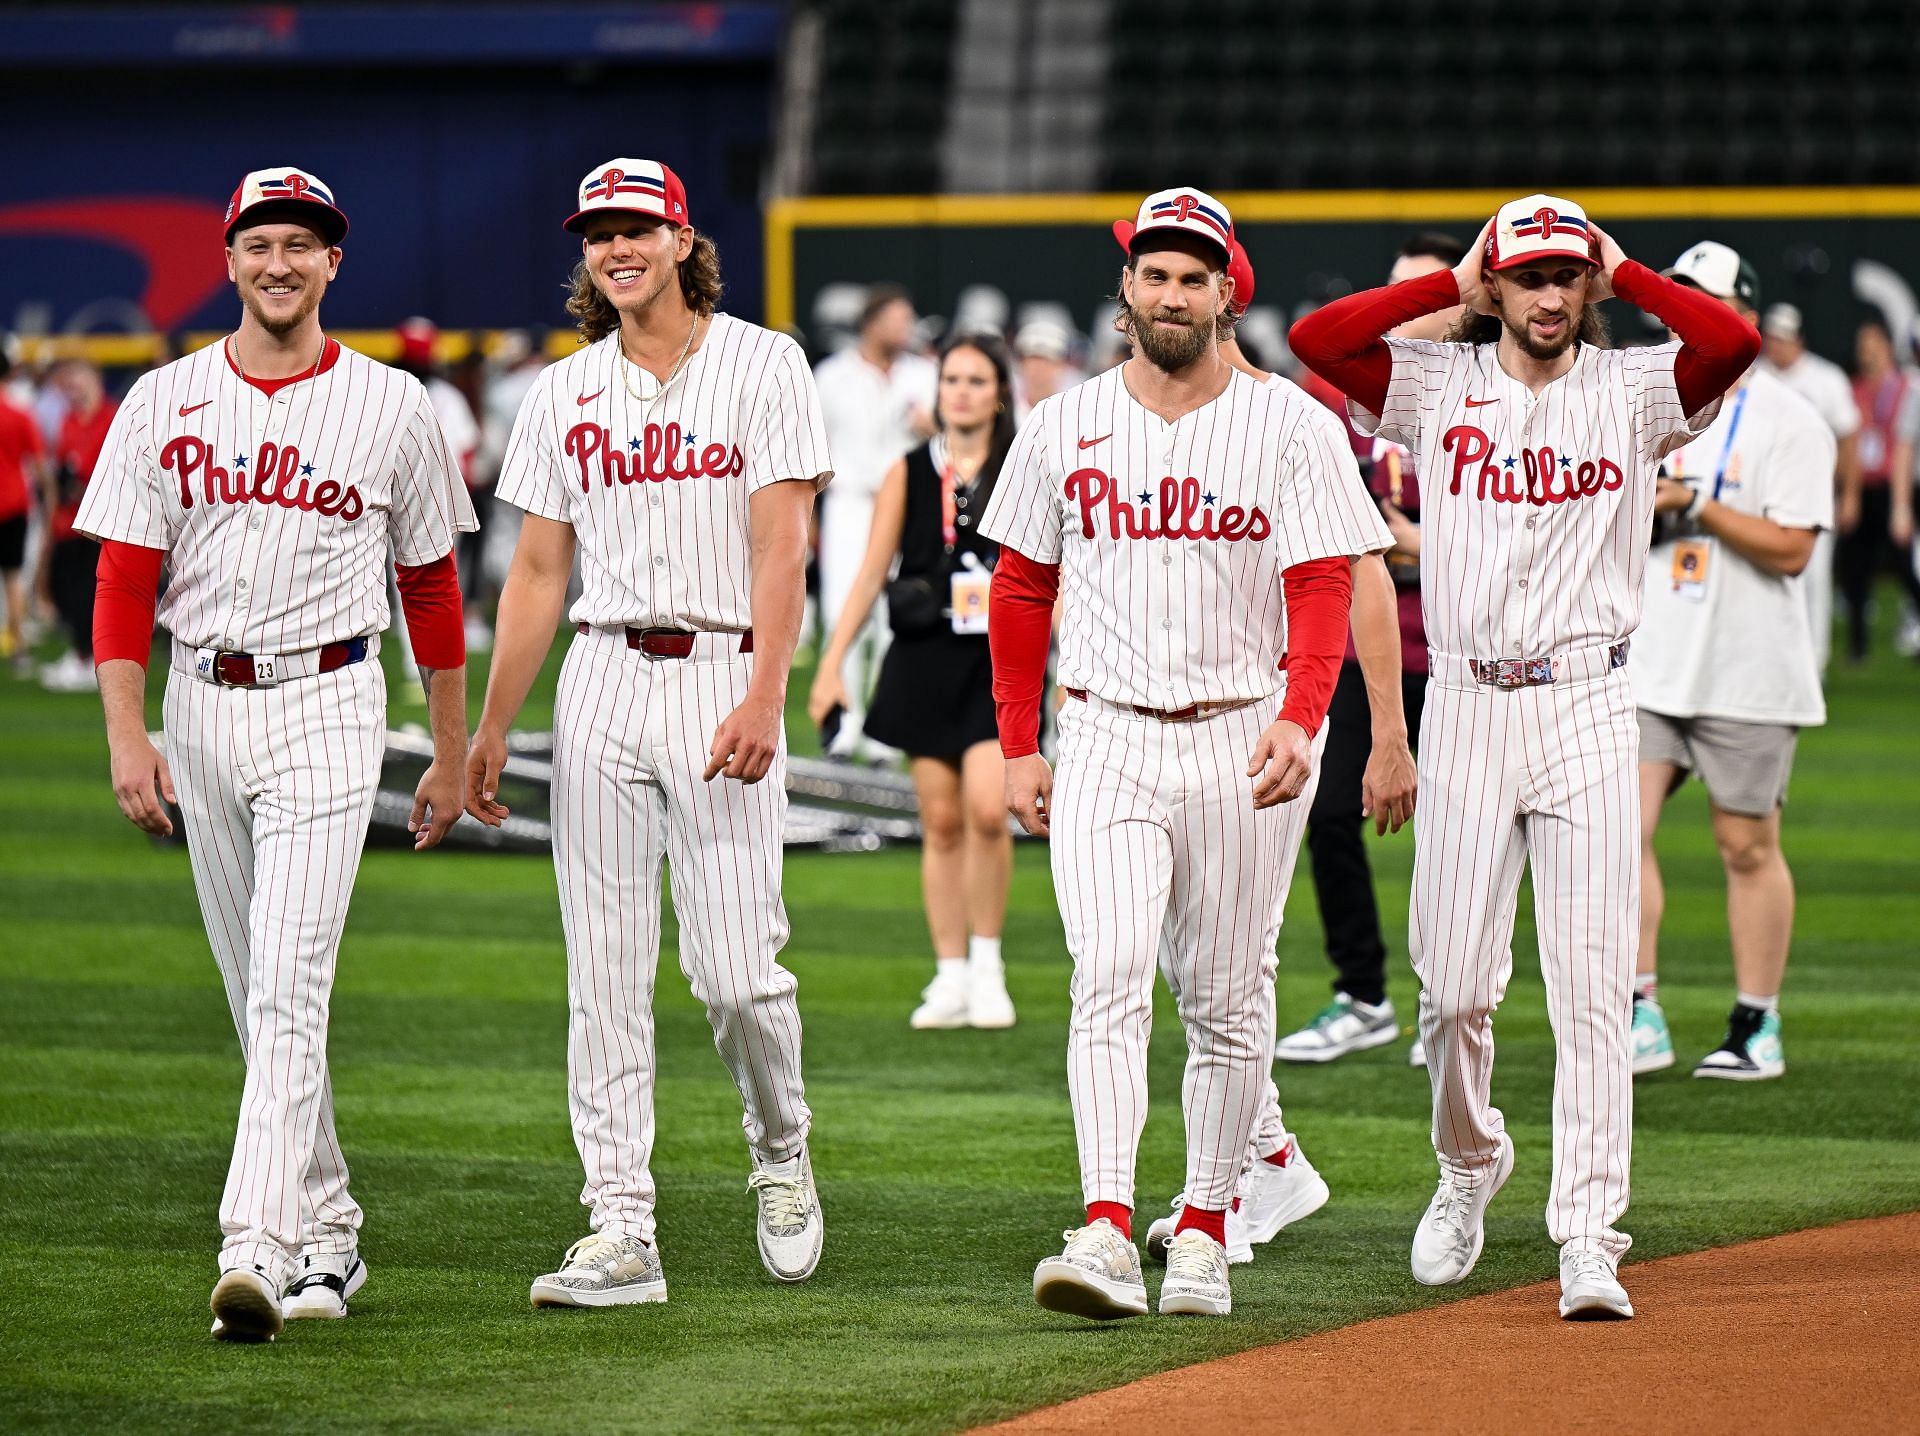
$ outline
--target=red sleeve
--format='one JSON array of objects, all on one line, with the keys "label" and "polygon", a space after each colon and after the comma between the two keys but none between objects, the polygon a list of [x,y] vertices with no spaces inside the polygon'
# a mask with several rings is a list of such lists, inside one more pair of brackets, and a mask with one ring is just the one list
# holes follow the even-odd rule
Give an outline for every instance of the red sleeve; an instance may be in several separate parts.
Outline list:
[{"label": "red sleeve", "polygon": [[1721,301],[1701,291],[1661,276],[1637,261],[1628,260],[1616,267],[1612,283],[1616,295],[1662,320],[1684,343],[1675,358],[1674,375],[1683,411],[1690,417],[1724,394],[1758,357],[1762,340],[1757,330]]},{"label": "red sleeve", "polygon": [[1334,556],[1291,566],[1282,572],[1289,646],[1283,663],[1289,677],[1280,719],[1297,723],[1311,738],[1324,722],[1345,652],[1352,598],[1352,569],[1349,557]]},{"label": "red sleeve", "polygon": [[1321,307],[1298,321],[1289,332],[1289,345],[1305,365],[1332,383],[1370,413],[1380,414],[1385,405],[1393,364],[1384,337],[1392,329],[1412,319],[1452,307],[1460,302],[1458,284],[1451,270],[1442,270],[1410,280],[1350,295]]},{"label": "red sleeve", "polygon": [[396,576],[414,658],[421,667],[447,669],[462,666],[466,658],[462,601],[455,558],[451,551],[436,561],[417,566],[396,565]]},{"label": "red sleeve", "polygon": [[97,570],[93,633],[95,665],[113,659],[131,659],[145,669],[151,653],[158,582],[166,555],[164,550],[107,539],[102,542]]},{"label": "red sleeve", "polygon": [[989,605],[989,638],[998,726],[1003,756],[1010,759],[1037,753],[1041,702],[1052,632],[1052,611],[1059,587],[1059,564],[1041,564],[1003,545],[991,585]]}]

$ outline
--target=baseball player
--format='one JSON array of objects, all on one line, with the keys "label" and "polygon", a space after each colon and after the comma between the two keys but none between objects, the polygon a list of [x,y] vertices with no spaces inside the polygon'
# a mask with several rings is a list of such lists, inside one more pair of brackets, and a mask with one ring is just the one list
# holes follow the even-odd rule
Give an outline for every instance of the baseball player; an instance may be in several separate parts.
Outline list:
[{"label": "baseball player", "polygon": [[[1784,1075],[1779,1000],[1793,925],[1794,884],[1780,845],[1781,814],[1799,728],[1826,721],[1820,675],[1801,585],[1819,534],[1833,524],[1834,435],[1817,410],[1761,364],[1736,381],[1707,433],[1671,454],[1657,490],[1655,541],[1645,579],[1646,622],[1634,664],[1641,739],[1642,907],[1632,1029],[1632,1056],[1635,1075],[1672,1066],[1675,1049],[1657,995],[1657,952],[1665,893],[1653,844],[1664,802],[1694,770],[1708,786],[1713,829],[1726,873],[1728,925],[1737,990],[1725,1040],[1694,1067],[1695,1077],[1754,1082]],[[1707,240],[1688,249],[1666,274],[1723,302],[1750,325],[1757,318],[1758,280],[1751,266],[1727,246]]]},{"label": "baseball player", "polygon": [[[226,266],[244,307],[240,327],[224,340],[138,378],[116,417],[76,522],[102,542],[94,644],[117,800],[128,819],[152,834],[173,831],[164,803],[177,801],[184,817],[196,889],[247,1064],[237,1135],[221,1207],[220,1276],[211,1298],[216,1338],[270,1341],[289,1317],[341,1317],[368,1274],[356,1247],[362,1220],[335,1132],[326,1056],[328,995],[384,753],[385,683],[375,654],[389,620],[385,565],[392,549],[430,708],[436,756],[418,786],[411,822],[418,850],[436,845],[459,816],[465,739],[465,660],[454,542],[474,521],[463,483],[419,382],[347,350],[322,332],[318,306],[339,268],[347,220],[320,178],[279,166],[247,174],[226,210]],[[157,616],[172,636],[162,755],[145,733],[144,691],[161,569],[172,575]]]},{"label": "baseball player", "polygon": [[[1291,332],[1295,353],[1348,394],[1357,424],[1414,452],[1422,497],[1422,593],[1432,672],[1421,752],[1409,950],[1421,981],[1420,1026],[1430,1071],[1440,1183],[1412,1241],[1412,1274],[1425,1285],[1462,1281],[1483,1247],[1485,1206],[1511,1173],[1515,1149],[1490,1098],[1492,1014],[1510,978],[1512,926],[1522,864],[1532,860],[1542,967],[1557,1046],[1549,1232],[1561,1248],[1562,1317],[1632,1316],[1616,1267],[1631,1240],[1614,1226],[1627,1204],[1632,1106],[1628,1032],[1638,918],[1638,723],[1624,668],[1638,615],[1658,461],[1706,429],[1725,390],[1758,354],[1758,334],[1719,303],[1634,263],[1569,200],[1539,194],[1504,204],[1457,268],[1342,299],[1303,319]],[[1681,340],[1649,349],[1611,351],[1596,303],[1612,293],[1651,311]],[[1383,338],[1404,320],[1463,302],[1470,312],[1444,343]]]},{"label": "baseball player", "polygon": [[584,586],[556,698],[552,800],[554,854],[569,958],[569,1105],[593,1228],[530,1292],[534,1306],[610,1306],[666,1300],[655,1222],[653,1000],[659,945],[661,863],[670,864],[682,964],[743,1098],[762,1261],[778,1281],[804,1281],[819,1262],[824,1228],[809,1162],[796,981],[776,958],[789,933],[781,895],[785,687],[801,620],[809,508],[831,473],[813,378],[793,340],[717,312],[721,278],[714,244],[692,228],[683,184],[667,166],[622,157],[589,172],[566,228],[582,237],[571,305],[587,347],[540,372],[523,404],[499,476],[498,496],[526,513],[498,611],[493,666],[467,769],[469,811],[496,826],[507,812],[495,797],[509,729],[551,645],[578,548]]},{"label": "baseball player", "polygon": [[[1225,1226],[1254,1124],[1266,1098],[1273,1033],[1274,934],[1348,620],[1352,557],[1390,544],[1331,414],[1296,390],[1259,383],[1221,357],[1215,323],[1231,298],[1231,216],[1215,197],[1185,187],[1149,195],[1139,208],[1120,287],[1139,353],[1125,364],[1036,405],[1008,457],[982,529],[1003,546],[988,608],[1009,806],[1029,832],[1051,834],[1053,871],[1074,968],[1068,1061],[1086,1214],[1060,1254],[1038,1264],[1033,1291],[1044,1308],[1104,1319],[1144,1313],[1148,1305],[1131,1227],[1154,973],[1163,951],[1190,1048],[1183,1093],[1188,1139],[1186,1199],[1167,1249],[1161,1313],[1224,1314],[1231,1309]],[[1038,707],[1055,595],[1062,607],[1059,780],[1037,752]]]}]

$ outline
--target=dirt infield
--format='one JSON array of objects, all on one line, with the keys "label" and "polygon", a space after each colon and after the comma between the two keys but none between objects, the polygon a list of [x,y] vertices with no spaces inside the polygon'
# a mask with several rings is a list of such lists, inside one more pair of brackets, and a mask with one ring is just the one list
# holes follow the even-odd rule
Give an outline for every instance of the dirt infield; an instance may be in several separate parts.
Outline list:
[{"label": "dirt infield", "polygon": [[1532,1286],[1375,1321],[1160,1375],[989,1428],[1007,1433],[1185,1430],[1470,1433],[1544,1431],[1793,1433],[1836,1428],[1855,1433],[1913,1431],[1920,1375],[1916,1375],[1913,1294],[1920,1286],[1920,1213],[1856,1222],[1630,1266],[1623,1273],[1638,1314],[1632,1322],[1568,1323],[1556,1319],[1557,1283]]}]

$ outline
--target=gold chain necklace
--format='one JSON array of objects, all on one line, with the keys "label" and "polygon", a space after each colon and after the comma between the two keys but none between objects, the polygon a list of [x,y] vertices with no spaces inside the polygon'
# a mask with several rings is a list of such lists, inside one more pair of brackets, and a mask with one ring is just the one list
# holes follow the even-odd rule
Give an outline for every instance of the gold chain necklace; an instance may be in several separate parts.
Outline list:
[{"label": "gold chain necklace", "polygon": [[650,397],[635,389],[628,370],[640,368],[626,355],[623,336],[618,345],[619,358],[624,362],[620,371],[623,383],[632,398],[643,406],[641,412],[642,426],[648,421],[653,407],[679,377],[688,358],[700,324],[700,317],[697,313],[692,320],[687,338],[680,353],[668,375]]}]

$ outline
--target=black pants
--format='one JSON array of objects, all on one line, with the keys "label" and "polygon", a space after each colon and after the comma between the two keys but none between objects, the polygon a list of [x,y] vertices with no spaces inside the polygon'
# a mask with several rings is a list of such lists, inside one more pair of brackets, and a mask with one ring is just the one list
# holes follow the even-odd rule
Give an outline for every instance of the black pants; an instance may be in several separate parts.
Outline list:
[{"label": "black pants", "polygon": [[1851,532],[1839,535],[1834,552],[1834,581],[1847,611],[1849,656],[1857,661],[1868,655],[1868,607],[1875,581],[1889,565],[1916,606],[1920,606],[1920,580],[1915,574],[1911,551],[1895,547],[1888,530],[1891,507],[1891,490],[1884,485],[1862,489],[1859,522]]},{"label": "black pants", "polygon": [[479,526],[475,531],[458,535],[456,561],[460,576],[464,605],[468,613],[478,613],[490,587],[482,571],[490,506],[492,502],[492,489],[470,490],[470,497]]},{"label": "black pants", "polygon": [[[1363,832],[1362,791],[1364,774],[1371,749],[1371,714],[1364,681],[1357,661],[1344,662],[1329,709],[1329,729],[1319,786],[1310,812],[1306,841],[1330,959],[1336,970],[1334,989],[1370,1006],[1384,1001],[1386,951]],[[1427,680],[1425,673],[1402,673],[1403,701],[1411,746],[1417,748]]]},{"label": "black pants", "polygon": [[83,659],[91,661],[93,653],[93,625],[99,544],[85,537],[75,536],[57,543],[50,549],[48,574],[52,600],[58,614],[68,631],[76,653]]}]

